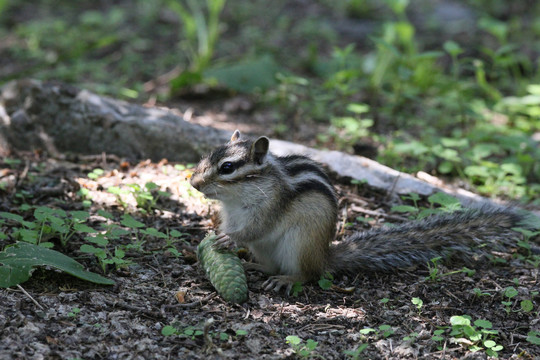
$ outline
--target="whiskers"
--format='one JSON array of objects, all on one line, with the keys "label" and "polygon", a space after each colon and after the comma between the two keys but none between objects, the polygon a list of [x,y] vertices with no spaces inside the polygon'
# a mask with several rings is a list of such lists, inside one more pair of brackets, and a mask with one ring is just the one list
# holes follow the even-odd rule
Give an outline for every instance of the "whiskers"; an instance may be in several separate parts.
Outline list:
[{"label": "whiskers", "polygon": [[267,194],[257,185],[255,185],[263,195],[267,198],[268,198]]}]

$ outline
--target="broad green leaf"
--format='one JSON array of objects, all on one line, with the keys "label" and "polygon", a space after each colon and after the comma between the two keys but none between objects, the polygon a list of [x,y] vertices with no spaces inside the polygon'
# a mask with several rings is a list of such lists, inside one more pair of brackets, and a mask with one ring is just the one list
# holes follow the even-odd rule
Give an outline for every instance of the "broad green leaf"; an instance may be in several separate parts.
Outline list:
[{"label": "broad green leaf", "polygon": [[510,286],[505,289],[504,296],[508,298],[512,298],[518,295],[518,292],[514,287]]},{"label": "broad green leaf", "polygon": [[225,86],[230,89],[246,93],[250,93],[257,89],[266,89],[276,84],[276,74],[279,70],[279,66],[270,56],[266,55],[259,58],[217,68],[209,69],[204,72],[204,78],[215,78],[220,84]]},{"label": "broad green leaf", "polygon": [[525,312],[531,312],[534,308],[532,301],[527,299],[528,300],[522,300],[520,303],[521,309]]},{"label": "broad green leaf", "polygon": [[36,266],[47,266],[52,267],[84,280],[100,284],[111,285],[115,282],[106,278],[94,273],[84,270],[83,265],[71,258],[57,251],[39,246],[21,242],[11,246],[7,247],[6,250],[0,253],[0,283],[0,287],[5,288],[13,286],[27,281],[30,277]]},{"label": "broad green leaf", "polygon": [[490,172],[488,168],[485,166],[474,165],[470,165],[470,166],[465,167],[464,171],[466,175],[472,178],[473,177],[487,178],[490,176]]},{"label": "broad green leaf", "polygon": [[332,281],[328,280],[330,279],[323,278],[319,280],[318,283],[321,289],[326,290],[331,288],[332,286]]},{"label": "broad green leaf", "polygon": [[107,238],[102,234],[98,234],[95,236],[86,236],[85,239],[86,240],[93,243],[98,245],[102,247],[105,247],[109,242]]},{"label": "broad green leaf", "polygon": [[172,237],[179,237],[177,238],[184,236],[188,235],[188,234],[180,232],[180,231],[175,230],[171,230],[169,234]]},{"label": "broad green leaf", "polygon": [[148,228],[145,230],[141,230],[140,232],[147,235],[153,236],[158,238],[162,238],[166,239],[167,237],[167,235],[165,233],[161,232],[154,228]]},{"label": "broad green leaf", "polygon": [[462,48],[456,42],[452,41],[446,41],[443,45],[444,50],[448,52],[451,56],[457,56],[463,52]]},{"label": "broad green leaf", "polygon": [[110,213],[104,210],[100,209],[97,212],[97,214],[106,218],[110,220],[114,220],[114,216]]},{"label": "broad green leaf", "polygon": [[38,231],[34,230],[26,229],[21,228],[13,232],[13,236],[17,239],[30,243],[35,244],[37,244],[39,235]]},{"label": "broad green leaf", "polygon": [[536,331],[532,331],[527,334],[528,335],[526,341],[532,344],[539,345],[540,345],[540,332]]},{"label": "broad green leaf", "polygon": [[146,189],[152,191],[150,190],[157,189],[160,187],[158,185],[153,182],[149,182],[145,184]]},{"label": "broad green leaf", "polygon": [[124,214],[121,221],[122,225],[123,225],[130,228],[140,228],[145,226],[143,223],[136,220],[130,215],[128,214]]},{"label": "broad green leaf", "polygon": [[419,209],[413,206],[405,205],[395,205],[397,206],[393,206],[391,210],[394,211],[402,213],[416,213],[420,210]]},{"label": "broad green leaf", "polygon": [[462,316],[452,316],[450,319],[450,323],[454,326],[458,325],[465,326],[470,326],[470,321],[469,319]]},{"label": "broad green leaf", "polygon": [[175,327],[168,325],[163,327],[161,332],[163,336],[168,336],[176,334],[177,331]]},{"label": "broad green leaf", "polygon": [[458,199],[452,196],[442,192],[438,192],[428,197],[428,201],[433,204],[438,204],[447,207],[455,206],[459,207],[460,203]]},{"label": "broad green leaf", "polygon": [[98,231],[84,224],[76,223],[73,226],[74,230],[81,233],[95,233]]},{"label": "broad green leaf", "polygon": [[297,345],[301,343],[302,341],[298,336],[290,335],[286,337],[286,342],[290,344]]},{"label": "broad green leaf", "polygon": [[352,103],[347,106],[347,110],[354,113],[358,114],[362,114],[368,112],[369,112],[369,105],[361,103]]},{"label": "broad green leaf", "polygon": [[81,222],[82,222],[88,219],[90,216],[89,212],[83,211],[71,211],[70,213],[73,219],[75,219]]},{"label": "broad green leaf", "polygon": [[479,320],[474,321],[474,325],[485,329],[491,329],[493,325],[492,324],[490,321],[482,319],[477,319]]},{"label": "broad green leaf", "polygon": [[31,229],[36,227],[35,223],[29,221],[25,221],[23,217],[19,215],[6,212],[0,212],[0,217],[5,218],[5,219],[15,221],[21,224],[26,227]]},{"label": "broad green leaf", "polygon": [[403,143],[397,144],[394,146],[394,150],[398,153],[403,154],[410,154],[408,155],[418,156],[427,153],[430,149],[419,141],[412,141],[408,143]]},{"label": "broad green leaf", "polygon": [[443,138],[441,139],[441,143],[444,147],[457,148],[465,148],[469,146],[469,142],[468,139],[464,138]]},{"label": "broad green leaf", "polygon": [[18,222],[18,223],[22,223],[24,220],[24,218],[23,217],[19,215],[6,212],[0,212],[0,216],[6,219]]}]

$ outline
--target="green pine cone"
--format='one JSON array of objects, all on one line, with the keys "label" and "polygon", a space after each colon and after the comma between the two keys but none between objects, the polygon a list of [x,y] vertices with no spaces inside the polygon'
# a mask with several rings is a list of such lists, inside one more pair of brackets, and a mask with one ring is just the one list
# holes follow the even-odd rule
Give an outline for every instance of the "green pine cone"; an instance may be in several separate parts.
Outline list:
[{"label": "green pine cone", "polygon": [[239,258],[234,253],[226,251],[219,251],[211,247],[217,236],[212,233],[206,236],[201,242],[198,247],[198,258],[200,263],[203,267],[212,284],[220,295],[228,302],[235,303],[242,303],[246,301],[248,297],[248,292],[247,281],[243,267]]}]

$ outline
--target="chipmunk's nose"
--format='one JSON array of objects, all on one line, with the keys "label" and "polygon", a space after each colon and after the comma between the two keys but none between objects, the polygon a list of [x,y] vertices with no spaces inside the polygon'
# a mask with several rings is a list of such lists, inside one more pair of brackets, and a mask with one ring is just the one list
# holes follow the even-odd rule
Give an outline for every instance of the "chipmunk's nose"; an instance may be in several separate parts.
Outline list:
[{"label": "chipmunk's nose", "polygon": [[202,182],[202,177],[199,175],[194,173],[190,178],[190,183],[196,190],[200,190],[200,189]]}]

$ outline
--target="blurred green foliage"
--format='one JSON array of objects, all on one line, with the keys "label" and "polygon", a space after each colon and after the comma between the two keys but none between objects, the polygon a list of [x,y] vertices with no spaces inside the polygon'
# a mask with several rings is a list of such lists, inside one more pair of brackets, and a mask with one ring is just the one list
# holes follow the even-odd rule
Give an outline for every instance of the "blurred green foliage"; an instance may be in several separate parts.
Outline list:
[{"label": "blurred green foliage", "polygon": [[316,137],[319,146],[351,151],[366,142],[377,149],[378,161],[407,172],[422,170],[438,175],[456,176],[467,181],[481,193],[540,202],[540,148],[538,144],[540,129],[540,77],[538,59],[540,48],[540,4],[534,1],[474,0],[432,2],[428,0],[363,0],[302,2],[279,0],[271,2],[261,1],[187,0],[119,1],[106,5],[88,1],[0,1],[0,82],[23,77],[68,81],[101,93],[143,101],[149,97],[145,84],[176,68],[178,73],[168,80],[169,92],[157,94],[164,101],[189,92],[196,85],[249,94],[260,109],[271,109],[274,118],[273,131],[276,135],[292,136],[307,124],[322,129]]}]

